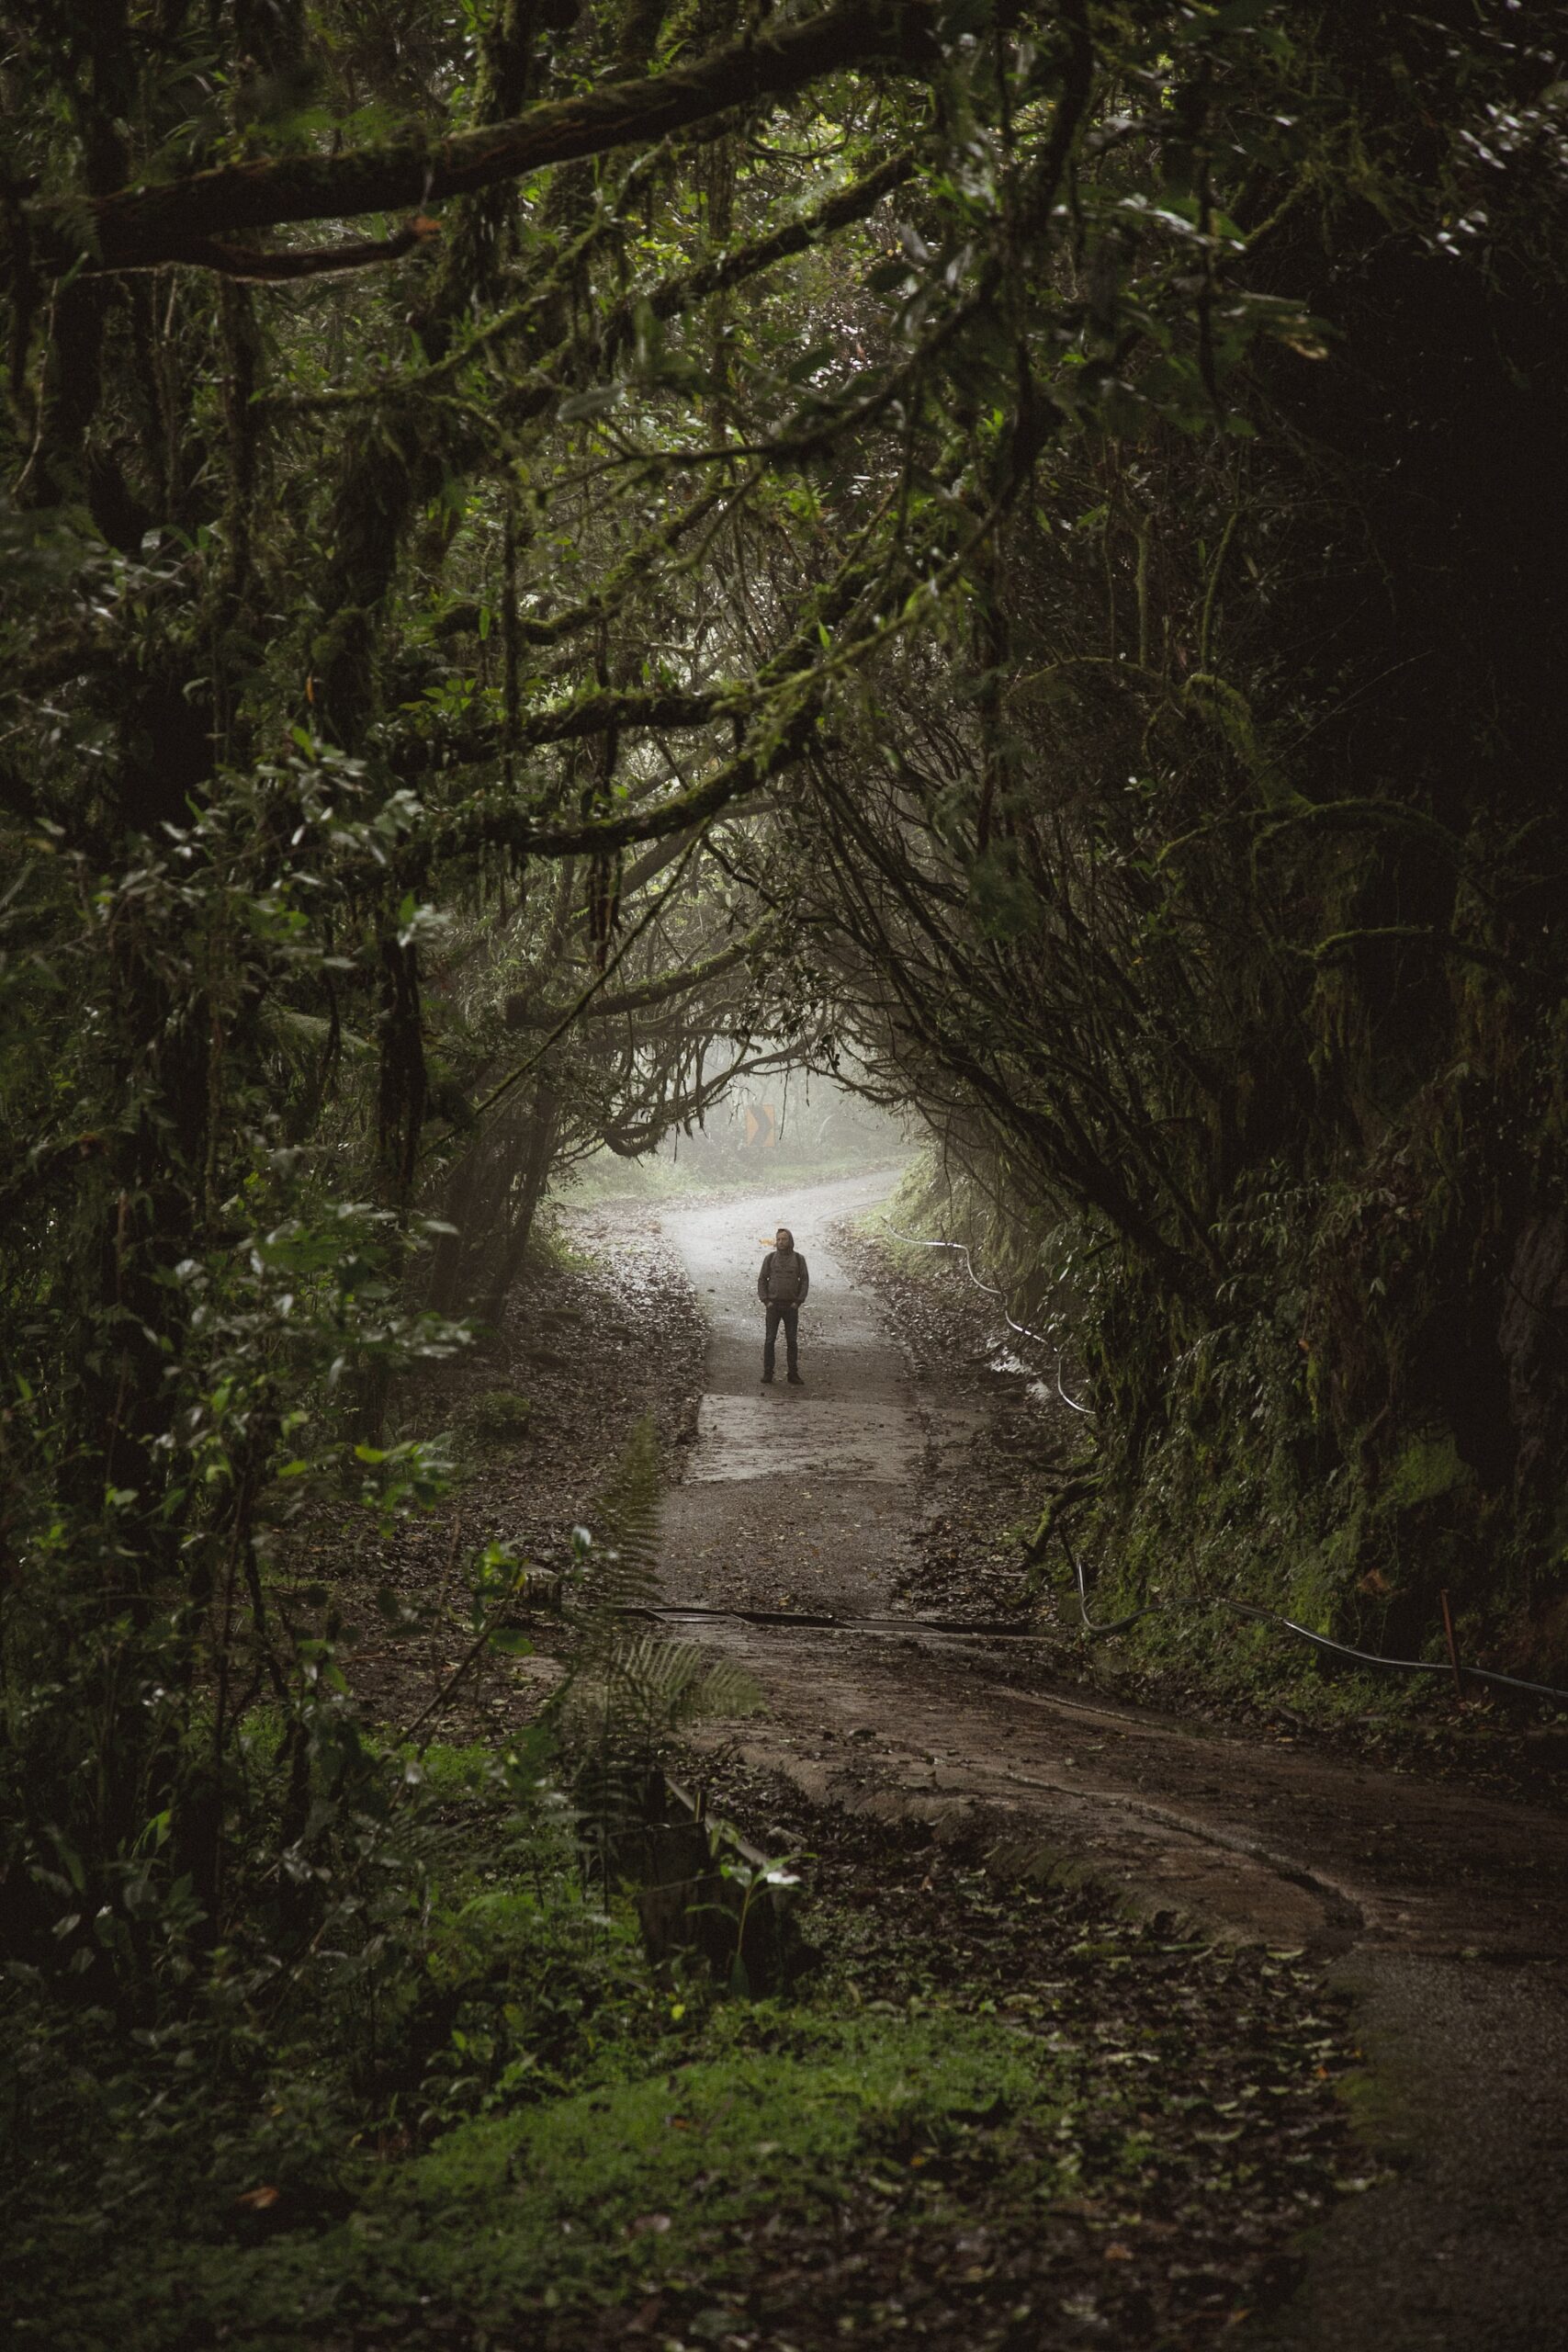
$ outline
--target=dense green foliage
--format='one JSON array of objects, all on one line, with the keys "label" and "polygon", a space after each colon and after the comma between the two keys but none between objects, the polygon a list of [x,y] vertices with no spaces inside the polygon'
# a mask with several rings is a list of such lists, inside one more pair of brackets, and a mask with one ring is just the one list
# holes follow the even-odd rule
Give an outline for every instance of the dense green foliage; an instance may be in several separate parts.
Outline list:
[{"label": "dense green foliage", "polygon": [[[551,1171],[599,1148],[642,1152],[750,1069],[841,1061],[882,1099],[919,1107],[1073,1321],[1098,1442],[1070,1497],[1093,1499],[1135,1580],[1186,1561],[1333,1623],[1427,1640],[1442,1580],[1524,1657],[1563,1642],[1564,883],[1547,680],[1563,624],[1553,351],[1568,244],[1558,11],[1372,5],[946,6],[364,6],[361,0],[27,0],[5,31],[6,494],[0,937],[0,1865],[6,1960],[118,2029],[173,2034],[318,1952],[343,1904],[409,1903],[397,1761],[366,1739],[333,1658],[337,1611],[305,1543],[324,1520],[418,1510],[441,1493],[441,1448],[397,1419],[399,1374],[465,1346],[513,1287]],[[477,1634],[505,1624],[515,1563],[475,1563]]]}]

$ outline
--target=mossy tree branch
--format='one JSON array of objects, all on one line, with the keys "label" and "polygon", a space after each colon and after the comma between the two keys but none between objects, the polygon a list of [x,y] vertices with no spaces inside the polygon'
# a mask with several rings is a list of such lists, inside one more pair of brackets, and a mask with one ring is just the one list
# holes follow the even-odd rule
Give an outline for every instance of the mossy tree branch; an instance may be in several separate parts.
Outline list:
[{"label": "mossy tree branch", "polygon": [[515,118],[444,138],[226,165],[160,185],[129,188],[85,202],[38,201],[28,211],[36,260],[60,270],[82,259],[98,271],[152,268],[200,256],[202,242],[231,233],[381,211],[409,214],[455,197],[470,196],[536,170],[668,137],[736,107],[786,96],[836,72],[869,64],[920,79],[939,65],[934,11],[927,0],[841,0],[840,5],[779,31],[731,43],[691,65],[539,104]]}]

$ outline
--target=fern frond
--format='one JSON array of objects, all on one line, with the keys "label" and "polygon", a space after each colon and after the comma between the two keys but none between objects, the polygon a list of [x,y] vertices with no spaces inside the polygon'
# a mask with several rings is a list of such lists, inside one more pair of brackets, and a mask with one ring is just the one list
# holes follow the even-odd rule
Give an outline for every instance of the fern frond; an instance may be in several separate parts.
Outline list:
[{"label": "fern frond", "polygon": [[642,1634],[628,1641],[616,1658],[615,1668],[617,1682],[649,1722],[672,1730],[697,1721],[752,1711],[760,1702],[760,1691],[750,1676],[734,1661],[714,1657],[694,1643],[671,1641],[651,1634]]},{"label": "fern frond", "polygon": [[674,1733],[694,1723],[753,1711],[761,1697],[752,1678],[733,1660],[714,1657],[694,1643],[670,1641],[651,1632],[624,1634],[592,1669],[575,1678],[564,1712],[570,1739],[582,1745],[585,1734],[593,1744],[651,1761]]},{"label": "fern frond", "polygon": [[584,1827],[608,1876],[618,1840],[644,1815],[648,1789],[676,1734],[694,1722],[750,1712],[761,1702],[757,1685],[737,1662],[627,1623],[627,1612],[658,1604],[660,1479],[652,1419],[645,1419],[632,1431],[611,1483],[595,1505],[593,1534],[565,1612],[576,1636],[572,1665],[549,1705]]},{"label": "fern frond", "polygon": [[594,1545],[588,1555],[570,1612],[584,1634],[603,1634],[625,1611],[653,1606],[660,1599],[660,1512],[661,1487],[656,1435],[651,1416],[645,1416],[632,1430],[612,1479],[592,1510]]}]

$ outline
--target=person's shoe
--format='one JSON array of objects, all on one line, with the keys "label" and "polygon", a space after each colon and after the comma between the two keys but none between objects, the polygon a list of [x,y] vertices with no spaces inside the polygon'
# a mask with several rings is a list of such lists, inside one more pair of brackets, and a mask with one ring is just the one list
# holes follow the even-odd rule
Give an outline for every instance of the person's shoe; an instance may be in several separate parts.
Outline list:
[{"label": "person's shoe", "polygon": [[787,1375],[788,1385],[805,1385],[802,1375],[795,1372],[792,1372]]},{"label": "person's shoe", "polygon": [[773,1385],[774,1375],[770,1373],[765,1373],[761,1375],[761,1385]]}]

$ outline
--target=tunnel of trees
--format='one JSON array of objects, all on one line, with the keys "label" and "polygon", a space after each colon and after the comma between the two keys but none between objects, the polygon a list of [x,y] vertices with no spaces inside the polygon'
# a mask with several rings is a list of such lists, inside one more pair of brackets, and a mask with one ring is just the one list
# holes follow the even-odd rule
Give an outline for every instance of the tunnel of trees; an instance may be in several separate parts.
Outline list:
[{"label": "tunnel of trees", "polygon": [[[1040,1484],[1042,1575],[1064,1529],[1122,1591],[1231,1591],[1378,1647],[1429,1645],[1441,1587],[1494,1661],[1542,1674],[1568,1659],[1567,889],[1555,684],[1565,631],[1561,318],[1568,265],[1568,110],[1556,8],[976,0],[11,0],[0,64],[4,266],[0,1512],[5,1940],[19,1965],[47,1962],[63,1882],[114,1928],[65,1951],[135,2012],[175,1907],[186,1955],[221,1949],[236,1892],[316,1836],[354,1758],[321,1617],[272,1605],[301,1502],[363,1481],[391,1508],[438,1475],[399,1385],[503,1309],[551,1177],[593,1149],[645,1154],[752,1072],[833,1070],[930,1133],[941,1214],[1060,1335],[1093,1419],[1080,1455]],[[258,1814],[236,1728],[259,1702],[284,1723],[272,1813]]]}]

